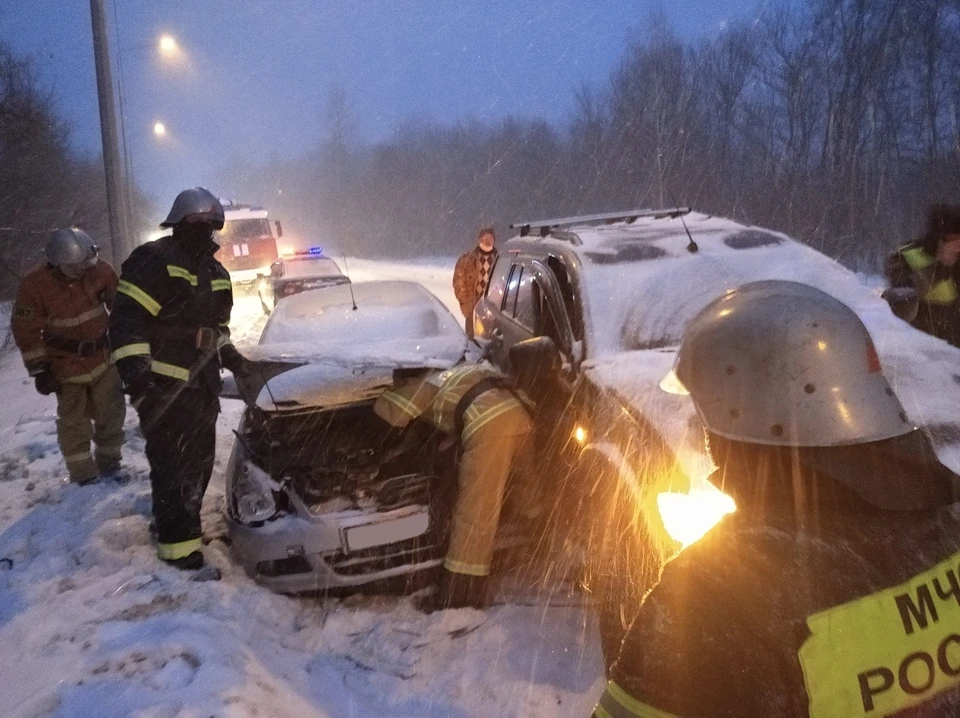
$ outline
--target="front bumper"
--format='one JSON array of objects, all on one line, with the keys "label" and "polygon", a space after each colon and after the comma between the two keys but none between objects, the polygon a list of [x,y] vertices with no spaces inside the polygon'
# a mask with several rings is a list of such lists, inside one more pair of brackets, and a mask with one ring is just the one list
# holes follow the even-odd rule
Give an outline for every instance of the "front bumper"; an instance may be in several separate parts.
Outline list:
[{"label": "front bumper", "polygon": [[441,564],[443,547],[426,506],[407,506],[382,513],[345,512],[321,516],[288,515],[256,527],[241,524],[228,514],[227,518],[233,556],[258,583],[279,593],[298,593],[354,589],[433,568]]}]

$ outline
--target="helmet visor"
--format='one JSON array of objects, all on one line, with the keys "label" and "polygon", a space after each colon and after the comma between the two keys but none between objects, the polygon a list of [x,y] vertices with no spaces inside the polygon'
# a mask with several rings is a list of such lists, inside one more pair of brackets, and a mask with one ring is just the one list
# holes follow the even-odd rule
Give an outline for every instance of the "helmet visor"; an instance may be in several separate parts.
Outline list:
[{"label": "helmet visor", "polygon": [[59,268],[62,273],[72,278],[79,278],[83,273],[97,264],[98,260],[98,249],[95,245],[90,255],[85,259],[79,262],[63,264]]},{"label": "helmet visor", "polygon": [[660,388],[667,393],[677,395],[688,396],[690,393],[677,374],[674,368],[660,381]]}]

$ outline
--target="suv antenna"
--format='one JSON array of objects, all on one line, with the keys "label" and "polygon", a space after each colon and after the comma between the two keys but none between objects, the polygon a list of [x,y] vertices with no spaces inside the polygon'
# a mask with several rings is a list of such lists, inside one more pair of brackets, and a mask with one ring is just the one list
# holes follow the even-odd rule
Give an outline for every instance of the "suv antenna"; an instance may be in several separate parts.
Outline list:
[{"label": "suv antenna", "polygon": [[[682,214],[679,217],[686,233],[688,237],[689,242],[686,248],[691,254],[698,252],[699,248],[697,244],[694,240],[686,224]],[[676,207],[676,200],[672,192],[668,189],[671,199]]]},{"label": "suv antenna", "polygon": [[352,285],[352,281],[349,276],[349,271],[347,263],[347,259],[345,254],[342,255],[344,264],[344,268],[345,274],[348,280],[348,285],[350,289],[352,304],[353,304],[352,308],[355,312],[358,308],[355,300],[354,291]]}]

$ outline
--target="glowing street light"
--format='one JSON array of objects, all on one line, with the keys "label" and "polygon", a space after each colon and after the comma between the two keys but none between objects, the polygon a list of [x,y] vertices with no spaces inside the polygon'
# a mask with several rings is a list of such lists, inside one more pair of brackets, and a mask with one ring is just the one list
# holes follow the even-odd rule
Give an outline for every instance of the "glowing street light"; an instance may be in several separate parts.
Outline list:
[{"label": "glowing street light", "polygon": [[[156,40],[126,47],[120,47],[117,52],[117,62],[119,73],[118,81],[119,111],[126,191],[126,209],[128,217],[132,217],[133,211],[133,189],[135,185],[133,160],[128,144],[125,120],[125,105],[124,57],[125,53],[156,51],[167,62],[171,64],[181,64],[185,56],[173,35],[165,34]],[[155,122],[153,129],[154,136],[159,139],[166,137],[166,128],[162,122]],[[102,3],[104,0],[91,0],[91,3]]]},{"label": "glowing street light", "polygon": [[168,34],[161,36],[159,42],[159,50],[165,55],[170,56],[178,53],[179,48],[175,38]]}]

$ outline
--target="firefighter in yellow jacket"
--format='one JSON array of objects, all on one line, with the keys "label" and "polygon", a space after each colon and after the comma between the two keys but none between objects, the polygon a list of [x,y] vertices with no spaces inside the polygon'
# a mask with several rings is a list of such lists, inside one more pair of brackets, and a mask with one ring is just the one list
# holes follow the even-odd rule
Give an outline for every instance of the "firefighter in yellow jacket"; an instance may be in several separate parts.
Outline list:
[{"label": "firefighter in yellow jacket", "polygon": [[438,593],[425,609],[483,607],[486,602],[486,581],[490,572],[496,534],[508,479],[512,472],[519,478],[528,478],[531,455],[527,440],[533,427],[527,412],[502,375],[490,366],[465,365],[405,382],[381,395],[375,405],[376,415],[398,430],[418,419],[424,420],[440,431],[458,438],[461,443],[457,498],[454,505],[450,536]]},{"label": "firefighter in yellow jacket", "polygon": [[916,298],[912,313],[900,314],[915,327],[960,347],[960,254],[960,206],[937,204],[930,207],[927,219],[927,231],[920,239],[900,248],[887,259],[886,273],[892,289],[908,288],[915,291]]},{"label": "firefighter in yellow jacket", "polygon": [[[19,285],[12,318],[12,331],[26,367],[40,394],[57,396],[57,429],[58,441],[71,481],[82,484],[117,472],[120,468],[125,402],[118,373],[110,361],[107,337],[107,308],[111,306],[117,289],[118,279],[114,269],[98,257],[98,249],[88,234],[78,228],[64,228],[53,233],[45,248],[46,263],[30,271]],[[95,444],[94,458],[90,453],[91,438]]]}]

